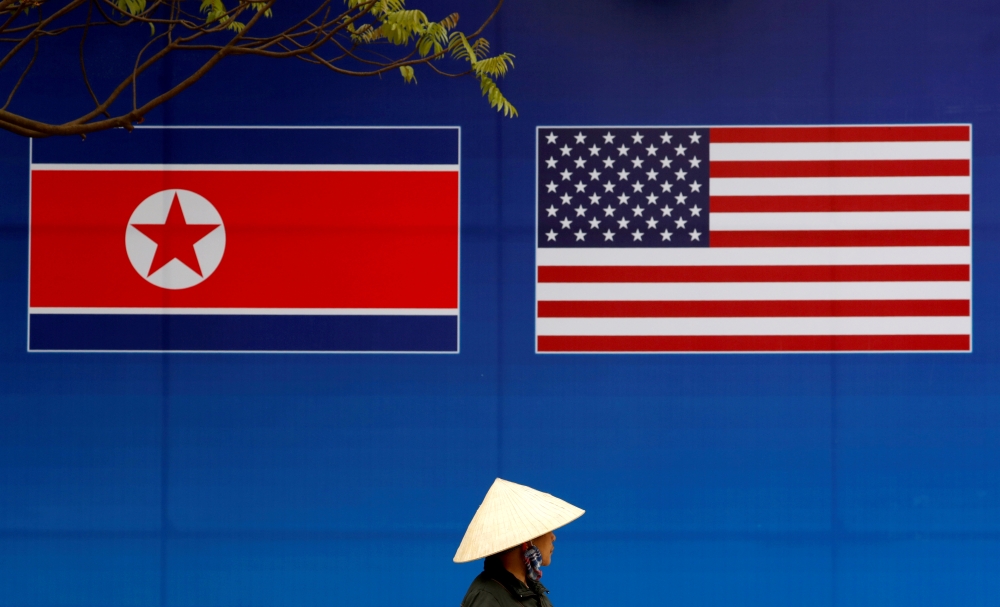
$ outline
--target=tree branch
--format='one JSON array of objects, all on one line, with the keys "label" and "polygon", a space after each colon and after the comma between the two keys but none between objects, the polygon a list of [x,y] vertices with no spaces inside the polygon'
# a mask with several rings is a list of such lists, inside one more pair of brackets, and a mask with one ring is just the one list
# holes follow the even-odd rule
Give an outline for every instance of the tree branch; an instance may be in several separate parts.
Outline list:
[{"label": "tree branch", "polygon": [[[261,23],[278,2],[270,0],[260,4],[246,0],[224,0],[206,6],[207,14],[197,15],[185,10],[184,0],[149,0],[142,5],[111,0],[60,0],[54,13],[44,16],[42,9],[57,1],[0,0],[0,46],[0,71],[6,67],[31,43],[34,48],[32,57],[14,85],[0,113],[0,128],[25,136],[80,135],[109,128],[130,128],[150,111],[177,96],[206,75],[223,59],[236,55],[278,59],[296,58],[346,76],[369,77],[400,70],[405,81],[413,81],[413,68],[424,64],[440,76],[487,78],[477,66],[487,45],[477,44],[488,25],[495,19],[505,0],[497,0],[491,12],[473,33],[464,36],[452,31],[457,22],[457,15],[432,23],[418,10],[402,10],[401,5],[391,5],[380,0],[366,0],[336,11],[332,0],[315,0],[304,17],[296,17],[292,25],[271,33]],[[74,118],[62,123],[49,123],[8,110],[28,75],[36,66],[43,40],[81,29],[78,53],[83,86],[95,105]],[[149,39],[137,48],[131,68],[104,98],[98,96],[87,68],[86,46],[94,27],[107,37],[129,27],[153,28]],[[144,100],[139,89],[140,78],[169,55],[179,52],[207,53],[207,57],[178,82]],[[448,63],[461,62],[473,68],[451,71],[437,62],[447,58]],[[131,89],[129,108],[115,111],[124,92]],[[496,91],[490,95],[490,104],[497,108],[496,95],[510,109],[509,103]],[[38,10],[37,21],[25,21],[28,9]],[[87,3],[86,11],[77,10]]]}]

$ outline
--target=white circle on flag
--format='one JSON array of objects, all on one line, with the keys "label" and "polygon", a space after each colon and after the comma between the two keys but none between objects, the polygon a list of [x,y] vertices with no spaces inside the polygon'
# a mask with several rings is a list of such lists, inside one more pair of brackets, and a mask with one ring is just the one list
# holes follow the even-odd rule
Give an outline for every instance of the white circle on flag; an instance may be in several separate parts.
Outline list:
[{"label": "white circle on flag", "polygon": [[[195,192],[179,189],[167,189],[149,196],[138,205],[129,219],[125,237],[127,255],[135,271],[151,284],[167,289],[177,290],[189,288],[201,283],[217,269],[224,254],[226,242],[225,228],[220,214],[208,200]],[[172,208],[176,204],[179,208]]]}]

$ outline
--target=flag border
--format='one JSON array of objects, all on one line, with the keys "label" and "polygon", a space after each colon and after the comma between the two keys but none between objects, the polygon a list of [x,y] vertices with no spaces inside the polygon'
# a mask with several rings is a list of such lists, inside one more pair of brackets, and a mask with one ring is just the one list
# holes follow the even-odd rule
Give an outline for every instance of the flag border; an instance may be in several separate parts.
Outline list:
[{"label": "flag border", "polygon": [[[591,125],[569,124],[562,125],[548,124],[535,126],[534,145],[535,149],[534,160],[535,183],[534,188],[534,268],[533,353],[537,355],[574,355],[578,356],[629,355],[655,356],[660,355],[680,356],[691,355],[839,355],[861,354],[874,355],[936,354],[940,355],[971,354],[975,351],[973,338],[975,329],[973,310],[974,295],[969,301],[970,333],[968,350],[941,351],[931,350],[870,350],[814,351],[781,350],[777,351],[697,351],[683,352],[661,351],[657,352],[641,351],[540,351],[538,329],[538,298],[539,272],[538,257],[539,243],[538,238],[539,206],[539,138],[541,129],[597,129],[610,128],[621,129],[693,128],[710,129],[714,127],[703,125],[615,125],[595,124]],[[974,183],[973,123],[891,123],[799,124],[772,124],[768,125],[720,124],[715,127],[739,128],[842,127],[968,126],[969,130],[970,157],[969,162],[970,175],[969,213],[971,218],[969,232],[970,266],[970,292],[974,293],[974,217],[973,213]]]},{"label": "flag border", "polygon": [[[291,355],[301,354],[320,355],[376,355],[380,354],[411,355],[457,355],[461,353],[461,268],[462,198],[462,125],[443,125],[439,126],[419,125],[394,126],[390,125],[369,126],[363,125],[135,125],[135,129],[142,130],[169,129],[212,130],[341,130],[351,129],[382,130],[455,130],[457,134],[457,169],[458,177],[456,263],[456,290],[457,302],[454,314],[456,322],[456,338],[455,349],[450,351],[428,351],[396,350],[380,351],[348,350],[134,350],[31,349],[31,242],[32,194],[31,190],[34,138],[29,138],[28,191],[28,227],[27,250],[28,265],[26,315],[26,352],[33,353],[156,354],[262,354]],[[163,314],[158,312],[149,314],[153,316]]]}]

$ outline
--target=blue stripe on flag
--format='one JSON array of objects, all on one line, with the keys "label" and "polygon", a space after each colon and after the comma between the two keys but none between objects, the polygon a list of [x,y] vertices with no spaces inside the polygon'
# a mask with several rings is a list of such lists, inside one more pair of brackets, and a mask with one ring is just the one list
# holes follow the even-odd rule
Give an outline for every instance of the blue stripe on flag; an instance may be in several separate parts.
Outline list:
[{"label": "blue stripe on flag", "polygon": [[130,132],[120,129],[89,134],[85,140],[78,138],[48,138],[33,141],[32,158],[33,163],[108,164],[365,164],[458,165],[459,131],[456,127],[426,128],[353,128],[315,129],[293,128],[205,128],[140,128]]},{"label": "blue stripe on flag", "polygon": [[30,350],[133,351],[233,351],[366,352],[458,352],[458,316],[366,316],[142,315],[80,314],[33,314],[30,318]]}]

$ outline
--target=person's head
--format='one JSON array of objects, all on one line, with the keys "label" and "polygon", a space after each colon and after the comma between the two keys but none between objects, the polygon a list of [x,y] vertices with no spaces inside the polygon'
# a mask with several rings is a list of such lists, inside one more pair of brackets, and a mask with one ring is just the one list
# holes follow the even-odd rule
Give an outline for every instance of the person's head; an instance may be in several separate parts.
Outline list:
[{"label": "person's head", "polygon": [[556,539],[556,535],[553,530],[531,540],[531,544],[538,548],[542,558],[542,566],[550,566],[552,553],[554,549],[554,543]]},{"label": "person's head", "polygon": [[[523,581],[529,576],[536,580],[542,575],[536,568],[550,565],[556,537],[555,532],[548,532],[529,541],[487,557],[486,569],[498,566],[512,572],[517,577]],[[529,560],[529,551],[533,548],[537,551],[537,557],[533,562],[534,573],[530,573]]]},{"label": "person's head", "polygon": [[453,560],[459,563],[472,561],[491,554],[490,560],[499,560],[514,565],[518,562],[524,564],[527,557],[533,567],[550,565],[556,535],[553,531],[583,515],[584,511],[549,494],[500,479],[496,479],[469,525]]},{"label": "person's head", "polygon": [[534,546],[538,549],[542,559],[541,566],[546,566],[550,565],[556,534],[553,532],[549,532],[526,542],[486,558],[501,561],[505,561],[517,559],[523,559],[530,546]]}]

